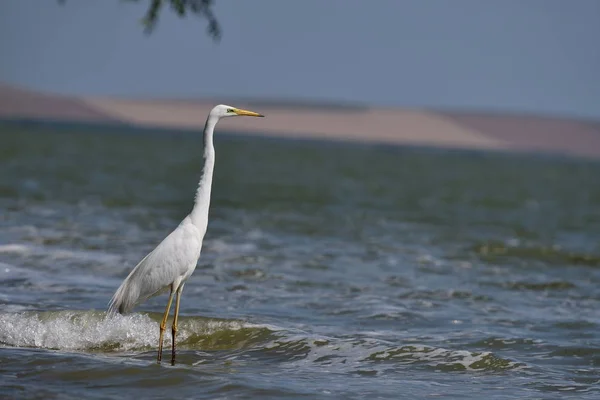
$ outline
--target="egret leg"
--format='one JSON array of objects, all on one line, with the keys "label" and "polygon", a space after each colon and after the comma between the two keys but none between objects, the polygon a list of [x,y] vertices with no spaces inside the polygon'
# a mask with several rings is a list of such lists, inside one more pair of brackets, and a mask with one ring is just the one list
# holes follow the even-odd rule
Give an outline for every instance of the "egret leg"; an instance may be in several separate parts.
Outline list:
[{"label": "egret leg", "polygon": [[171,289],[168,301],[164,315],[160,325],[160,327],[159,344],[157,362],[160,363],[162,358],[162,352],[163,344],[164,332],[166,328],[166,324],[170,310],[174,293],[173,289],[171,287]]},{"label": "egret leg", "polygon": [[175,366],[176,348],[176,335],[178,328],[177,329],[180,299],[184,284],[182,283],[177,290],[176,296],[176,300],[172,330],[172,355],[171,364]]}]

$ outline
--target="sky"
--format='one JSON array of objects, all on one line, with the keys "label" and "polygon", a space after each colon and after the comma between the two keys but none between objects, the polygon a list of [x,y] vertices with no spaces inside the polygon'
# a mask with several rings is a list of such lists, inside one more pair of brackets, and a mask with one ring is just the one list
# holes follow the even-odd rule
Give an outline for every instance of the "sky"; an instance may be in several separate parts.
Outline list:
[{"label": "sky", "polygon": [[146,36],[140,23],[148,4],[146,0],[134,3],[117,0],[67,0],[64,6],[53,0],[2,0],[0,4],[0,82],[64,94],[130,97],[229,98],[235,97],[353,102],[369,105],[533,113],[600,119],[600,0],[588,0],[216,0],[215,13],[223,29],[223,39],[216,44],[206,34],[206,22],[198,18],[179,19],[166,8],[153,35]]}]

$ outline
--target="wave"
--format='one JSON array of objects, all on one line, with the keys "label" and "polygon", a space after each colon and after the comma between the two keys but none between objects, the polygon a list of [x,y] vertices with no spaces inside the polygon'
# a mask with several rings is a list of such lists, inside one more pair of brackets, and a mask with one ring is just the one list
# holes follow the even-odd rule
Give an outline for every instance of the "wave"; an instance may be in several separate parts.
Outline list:
[{"label": "wave", "polygon": [[[490,352],[475,352],[412,344],[402,346],[375,338],[333,338],[239,320],[210,318],[192,316],[179,319],[178,346],[181,351],[202,351],[205,355],[211,352],[242,353],[247,357],[254,357],[293,367],[299,364],[307,364],[366,374],[377,374],[395,366],[411,364],[424,368],[442,371],[505,371],[527,367],[524,363],[502,358]],[[157,348],[158,326],[161,315],[157,313],[139,313],[127,315],[109,315],[102,311],[48,311],[42,312],[29,311],[25,312],[0,312],[0,344],[6,347],[22,347],[54,350],[112,354],[153,351]],[[165,336],[165,349],[170,347],[170,331]]]},{"label": "wave", "polygon": [[[157,347],[158,335],[158,324],[162,316],[157,313],[120,315],[110,315],[102,311],[56,311],[38,312],[28,311],[16,313],[0,313],[0,344],[13,347],[28,347],[57,350],[70,350],[108,352],[119,351],[135,351],[146,350]],[[179,317],[178,345],[182,348],[235,348],[264,336],[268,336],[272,331],[268,328],[255,325],[241,321],[196,317]],[[170,346],[170,331],[165,343]]]},{"label": "wave", "polygon": [[21,256],[32,257],[45,257],[53,261],[67,260],[81,262],[99,262],[107,264],[124,263],[121,256],[96,250],[75,250],[63,248],[58,248],[49,246],[13,243],[9,244],[0,245],[0,253],[12,254]]},{"label": "wave", "polygon": [[470,249],[483,258],[498,260],[503,258],[508,259],[514,258],[533,261],[539,261],[549,265],[557,265],[562,267],[566,265],[590,267],[600,267],[600,255],[592,253],[587,253],[567,250],[557,246],[549,246],[533,244],[522,244],[518,241],[505,243],[500,241],[488,241],[478,243]]}]

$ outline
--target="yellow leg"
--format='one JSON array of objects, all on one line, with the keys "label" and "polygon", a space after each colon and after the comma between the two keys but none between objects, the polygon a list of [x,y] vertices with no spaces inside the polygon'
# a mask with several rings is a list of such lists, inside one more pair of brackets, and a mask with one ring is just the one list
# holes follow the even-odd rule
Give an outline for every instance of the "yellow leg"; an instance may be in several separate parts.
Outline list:
[{"label": "yellow leg", "polygon": [[176,348],[176,336],[177,330],[178,318],[180,303],[180,299],[184,284],[182,283],[177,290],[176,296],[176,300],[174,316],[172,328],[172,355],[171,364],[175,366]]},{"label": "yellow leg", "polygon": [[175,292],[171,289],[168,301],[164,315],[160,325],[160,327],[159,344],[157,362],[160,363],[162,358],[162,352],[163,344],[164,332],[166,328],[166,324],[171,306],[174,293]]}]

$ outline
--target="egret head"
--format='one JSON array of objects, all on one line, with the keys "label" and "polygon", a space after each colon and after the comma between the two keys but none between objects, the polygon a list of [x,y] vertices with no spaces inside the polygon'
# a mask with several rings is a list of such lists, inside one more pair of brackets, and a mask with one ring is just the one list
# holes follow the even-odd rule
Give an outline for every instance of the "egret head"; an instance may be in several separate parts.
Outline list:
[{"label": "egret head", "polygon": [[221,104],[216,106],[211,110],[210,115],[212,117],[220,118],[224,117],[243,116],[259,117],[263,117],[265,116],[254,112],[226,105]]}]

